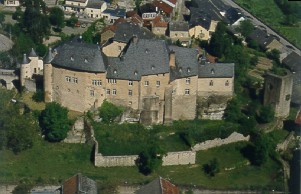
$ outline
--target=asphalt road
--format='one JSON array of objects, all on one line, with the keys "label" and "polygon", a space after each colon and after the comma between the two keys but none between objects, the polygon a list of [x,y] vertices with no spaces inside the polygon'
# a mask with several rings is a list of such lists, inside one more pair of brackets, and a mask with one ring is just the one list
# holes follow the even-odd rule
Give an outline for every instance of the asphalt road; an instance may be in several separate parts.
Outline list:
[{"label": "asphalt road", "polygon": [[265,29],[269,34],[274,35],[278,37],[279,37],[280,41],[283,45],[288,46],[294,49],[291,49],[297,53],[297,54],[301,55],[301,51],[292,44],[285,39],[280,35],[272,29],[260,21],[244,9],[237,4],[231,0],[222,0],[224,3],[232,7],[240,9],[243,14],[249,19],[251,20],[254,26],[257,26],[261,28],[261,29]]}]

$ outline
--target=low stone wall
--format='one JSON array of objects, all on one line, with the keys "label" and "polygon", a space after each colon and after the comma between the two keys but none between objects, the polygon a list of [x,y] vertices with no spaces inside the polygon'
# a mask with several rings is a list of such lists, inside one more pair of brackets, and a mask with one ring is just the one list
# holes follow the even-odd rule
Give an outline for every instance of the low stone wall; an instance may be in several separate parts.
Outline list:
[{"label": "low stone wall", "polygon": [[[138,157],[138,155],[133,155],[113,156],[104,156],[100,153],[98,151],[98,142],[96,142],[95,147],[95,156],[94,165],[98,167],[103,167],[124,166],[135,166],[135,161]],[[196,152],[192,151],[183,151],[181,152],[168,152],[166,156],[163,157],[163,166],[178,165],[182,165],[195,164],[196,158]]]},{"label": "low stone wall", "polygon": [[218,138],[212,140],[208,140],[204,142],[196,144],[192,149],[194,151],[206,150],[211,148],[219,146],[236,142],[243,141],[249,141],[250,137],[249,135],[247,136],[246,137],[239,133],[235,132],[233,132],[230,136],[224,139]]},{"label": "low stone wall", "polygon": [[178,165],[182,165],[195,164],[196,158],[196,152],[194,151],[182,151],[178,152],[168,152],[166,156],[164,157],[163,158],[163,166]]}]

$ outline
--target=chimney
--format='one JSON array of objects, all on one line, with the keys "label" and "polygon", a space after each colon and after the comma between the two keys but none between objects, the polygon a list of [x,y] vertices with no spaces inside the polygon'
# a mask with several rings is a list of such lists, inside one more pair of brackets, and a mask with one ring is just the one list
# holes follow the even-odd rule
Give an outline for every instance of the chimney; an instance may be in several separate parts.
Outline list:
[{"label": "chimney", "polygon": [[175,52],[173,51],[171,51],[169,55],[169,64],[170,68],[175,68]]},{"label": "chimney", "polygon": [[134,44],[137,44],[138,40],[138,37],[135,35],[134,34],[132,39]]}]

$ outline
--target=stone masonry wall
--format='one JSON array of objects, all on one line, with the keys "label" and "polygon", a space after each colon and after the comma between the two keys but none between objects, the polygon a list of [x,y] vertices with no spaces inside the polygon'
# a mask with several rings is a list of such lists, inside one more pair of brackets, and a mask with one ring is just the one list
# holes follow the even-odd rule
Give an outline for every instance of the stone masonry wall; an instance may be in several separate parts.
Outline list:
[{"label": "stone masonry wall", "polygon": [[216,138],[212,140],[208,140],[204,142],[196,144],[192,149],[194,151],[206,150],[211,148],[216,147],[223,145],[232,143],[240,141],[249,141],[250,137],[249,135],[247,136],[246,137],[239,133],[235,132],[233,132],[230,136],[224,139],[218,138]]}]

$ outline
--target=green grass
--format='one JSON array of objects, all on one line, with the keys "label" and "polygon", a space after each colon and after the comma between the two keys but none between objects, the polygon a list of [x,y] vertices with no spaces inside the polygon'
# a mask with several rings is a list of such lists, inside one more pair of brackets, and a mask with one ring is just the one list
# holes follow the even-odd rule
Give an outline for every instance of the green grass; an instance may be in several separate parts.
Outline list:
[{"label": "green grass", "polygon": [[[106,168],[94,167],[90,160],[90,147],[86,145],[75,144],[49,143],[41,140],[37,142],[32,149],[23,152],[18,155],[14,155],[11,151],[0,151],[1,158],[0,163],[0,183],[11,183],[26,179],[34,183],[40,183],[56,184],[79,172],[95,180],[102,185],[106,185],[110,184],[117,185],[126,182],[130,184],[139,184],[148,182],[159,176],[170,178],[172,182],[178,185],[195,185],[201,187],[219,189],[239,189],[262,188],[276,188],[281,186],[281,173],[279,173],[280,166],[270,158],[262,168],[246,165],[247,161],[240,153],[240,149],[248,144],[246,143],[236,143],[204,151],[197,152],[197,164],[191,165],[160,167],[158,171],[151,175],[145,176],[139,173],[137,167],[116,167]],[[217,158],[220,162],[221,172],[214,177],[209,177],[202,171],[202,166],[213,158]],[[236,169],[229,171],[225,171],[224,168],[229,168],[235,166]]]},{"label": "green grass", "polygon": [[267,0],[263,1],[259,0],[235,0],[236,4],[237,3],[244,8],[254,15],[259,18],[265,23],[269,25],[289,40],[298,47],[301,48],[301,34],[300,23],[295,26],[289,26],[283,25],[284,19],[285,21],[285,16],[273,0]]},{"label": "green grass", "polygon": [[138,154],[146,148],[150,142],[155,141],[166,151],[180,151],[189,150],[190,146],[181,138],[180,134],[187,133],[190,140],[194,143],[201,142],[219,137],[224,138],[228,137],[233,131],[238,131],[239,129],[238,125],[232,123],[228,123],[224,121],[196,120],[192,121],[176,121],[170,126],[156,125],[151,129],[147,129],[141,125],[137,124],[109,124],[109,125],[94,123],[95,136],[99,143],[99,151],[105,155],[125,155]]}]

